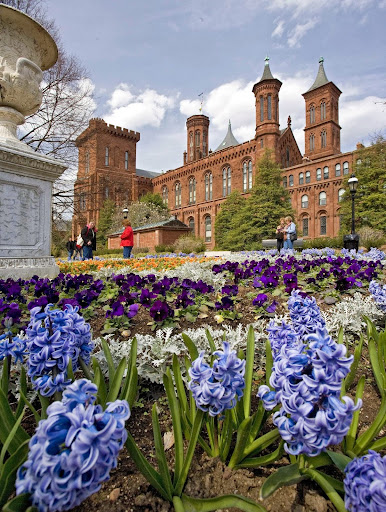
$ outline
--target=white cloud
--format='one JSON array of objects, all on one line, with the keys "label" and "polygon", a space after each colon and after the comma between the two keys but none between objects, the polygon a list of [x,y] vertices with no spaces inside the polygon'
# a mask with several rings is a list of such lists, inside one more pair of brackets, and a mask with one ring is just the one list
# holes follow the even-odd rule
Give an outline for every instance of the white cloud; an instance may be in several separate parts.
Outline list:
[{"label": "white cloud", "polygon": [[299,46],[299,42],[306,34],[310,30],[317,24],[317,18],[314,18],[303,24],[298,24],[289,32],[288,43],[289,47],[291,48]]},{"label": "white cloud", "polygon": [[102,116],[106,122],[136,130],[142,127],[147,126],[159,127],[167,111],[173,108],[177,97],[163,95],[152,89],[147,89],[137,94],[133,92],[131,86],[122,82],[116,87],[107,103],[109,107],[109,111]]},{"label": "white cloud", "polygon": [[279,37],[279,38],[283,35],[285,22],[282,20],[280,20],[272,33],[272,37]]}]

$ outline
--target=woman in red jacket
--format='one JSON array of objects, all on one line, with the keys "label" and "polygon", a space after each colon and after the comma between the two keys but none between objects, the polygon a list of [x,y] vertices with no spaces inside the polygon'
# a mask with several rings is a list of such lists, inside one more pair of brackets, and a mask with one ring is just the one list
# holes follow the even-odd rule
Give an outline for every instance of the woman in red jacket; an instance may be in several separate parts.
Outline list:
[{"label": "woman in red jacket", "polygon": [[134,244],[133,233],[133,229],[132,229],[130,221],[126,220],[123,220],[123,225],[125,228],[122,234],[121,235],[121,244],[119,245],[123,246],[123,258],[126,259],[130,258],[131,252],[132,249]]}]

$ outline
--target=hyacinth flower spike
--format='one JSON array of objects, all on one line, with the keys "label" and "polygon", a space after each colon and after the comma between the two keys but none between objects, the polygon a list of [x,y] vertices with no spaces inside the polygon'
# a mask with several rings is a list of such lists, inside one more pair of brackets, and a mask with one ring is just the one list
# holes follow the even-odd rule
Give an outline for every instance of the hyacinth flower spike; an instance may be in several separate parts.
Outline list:
[{"label": "hyacinth flower spike", "polygon": [[319,471],[318,467],[333,462],[327,455],[327,448],[331,445],[344,444],[347,433],[354,434],[351,425],[355,414],[354,426],[362,403],[358,396],[356,403],[348,396],[340,397],[345,378],[349,375],[353,357],[345,357],[346,347],[333,341],[326,330],[324,321],[314,299],[302,296],[299,292],[293,291],[288,303],[292,325],[288,326],[283,323],[281,327],[270,326],[269,334],[274,356],[272,372],[268,386],[261,386],[258,393],[266,409],[270,410],[275,407],[281,407],[273,414],[273,421],[285,443],[284,448],[290,457],[292,464],[282,468],[268,478],[262,486],[261,496],[265,498],[277,489],[283,481],[294,483],[304,478],[312,478],[323,488],[339,512],[345,511],[343,500],[337,491],[341,489],[341,484],[334,485],[331,479]]}]

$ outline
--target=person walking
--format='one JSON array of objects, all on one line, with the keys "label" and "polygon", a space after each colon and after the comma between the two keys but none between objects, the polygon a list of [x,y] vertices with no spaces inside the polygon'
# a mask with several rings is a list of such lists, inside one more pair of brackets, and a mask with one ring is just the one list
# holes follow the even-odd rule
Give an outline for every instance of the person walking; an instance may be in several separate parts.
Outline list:
[{"label": "person walking", "polygon": [[284,234],[285,222],[285,218],[281,217],[283,218],[280,218],[280,222],[276,229],[277,249],[279,251],[283,248],[284,244]]},{"label": "person walking", "polygon": [[133,231],[130,221],[126,219],[123,220],[123,225],[125,228],[123,232],[120,237],[121,237],[121,242],[120,244],[123,248],[123,258],[125,259],[129,259],[131,254],[132,249],[134,244]]},{"label": "person walking", "polygon": [[96,235],[95,222],[91,221],[81,230],[81,234],[83,241],[83,256],[82,260],[93,259],[93,250],[96,250]]},{"label": "person walking", "polygon": [[287,249],[293,249],[293,242],[296,238],[296,228],[295,224],[292,220],[292,216],[289,216],[285,217],[284,239],[284,248]]},{"label": "person walking", "polygon": [[68,261],[71,261],[75,248],[75,243],[72,239],[70,236],[66,244],[66,248],[68,253]]}]

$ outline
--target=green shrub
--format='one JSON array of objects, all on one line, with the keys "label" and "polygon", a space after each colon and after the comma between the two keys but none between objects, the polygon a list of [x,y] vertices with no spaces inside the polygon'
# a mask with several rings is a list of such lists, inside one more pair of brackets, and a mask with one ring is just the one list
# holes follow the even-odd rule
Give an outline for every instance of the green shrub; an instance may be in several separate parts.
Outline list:
[{"label": "green shrub", "polygon": [[205,243],[203,239],[190,234],[188,235],[182,236],[175,241],[174,246],[174,252],[178,253],[180,252],[189,254],[192,253],[201,253],[205,251],[206,247]]},{"label": "green shrub", "polygon": [[100,248],[95,251],[93,251],[93,254],[96,256],[107,255],[118,255],[123,253],[123,247],[115,249]]},{"label": "green shrub", "polygon": [[359,229],[358,233],[360,237],[359,241],[359,245],[368,249],[372,247],[380,247],[386,243],[386,238],[384,232],[381,230],[375,229],[368,226],[364,226]]},{"label": "green shrub", "polygon": [[138,247],[133,247],[132,252],[133,255],[138,256],[140,255],[149,253],[149,248],[145,247],[141,247],[137,248]]},{"label": "green shrub", "polygon": [[326,247],[337,248],[343,248],[343,236],[341,235],[334,238],[326,237],[307,240],[304,240],[303,247],[304,249],[314,248],[321,249]]},{"label": "green shrub", "polygon": [[155,246],[155,252],[158,253],[173,253],[174,251],[173,245],[162,244],[158,244],[160,245]]}]

